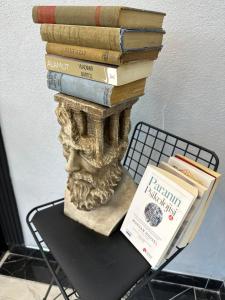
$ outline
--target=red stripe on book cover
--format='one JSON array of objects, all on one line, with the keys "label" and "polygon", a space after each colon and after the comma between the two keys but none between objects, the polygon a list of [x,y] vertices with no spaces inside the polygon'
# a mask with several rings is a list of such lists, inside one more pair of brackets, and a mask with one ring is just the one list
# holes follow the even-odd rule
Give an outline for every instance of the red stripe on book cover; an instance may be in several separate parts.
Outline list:
[{"label": "red stripe on book cover", "polygon": [[54,24],[55,22],[55,18],[56,6],[39,6],[37,10],[37,15],[38,23],[49,23]]},{"label": "red stripe on book cover", "polygon": [[95,22],[96,26],[100,26],[100,14],[101,6],[96,6],[95,18]]}]

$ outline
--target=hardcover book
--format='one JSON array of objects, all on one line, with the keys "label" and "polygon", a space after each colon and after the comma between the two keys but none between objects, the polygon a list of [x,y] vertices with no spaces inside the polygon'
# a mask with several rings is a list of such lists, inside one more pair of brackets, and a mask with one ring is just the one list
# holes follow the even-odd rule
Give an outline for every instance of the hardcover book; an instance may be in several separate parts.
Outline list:
[{"label": "hardcover book", "polygon": [[117,86],[126,84],[140,79],[147,78],[151,73],[153,65],[153,61],[149,61],[147,60],[131,62],[120,66],[115,66],[85,61],[53,55],[46,54],[46,67],[49,71],[53,71],[70,75],[88,79],[106,83]]},{"label": "hardcover book", "polygon": [[183,180],[157,167],[148,165],[136,192],[130,207],[120,230],[145,258],[150,264],[153,269],[157,267],[163,259],[179,229],[186,217],[194,202],[198,195],[198,191],[196,187],[194,187]]},{"label": "hardcover book", "polygon": [[32,11],[33,21],[36,23],[52,23],[73,25],[86,25],[93,26],[112,27],[135,28],[161,28],[165,14],[160,12],[150,11],[120,6],[34,6]]},{"label": "hardcover book", "polygon": [[41,36],[43,41],[54,43],[58,43],[67,44],[85,47],[105,49],[108,50],[113,50],[123,52],[134,50],[141,50],[150,48],[155,47],[161,47],[164,31],[159,29],[133,29],[115,28],[87,26],[73,25],[51,24],[41,24]]},{"label": "hardcover book", "polygon": [[93,48],[84,47],[73,45],[62,44],[56,43],[46,43],[46,51],[48,54],[52,54],[67,57],[78,59],[103,63],[108,64],[116,65],[120,65],[131,61],[140,60],[156,60],[160,51],[162,47],[154,47],[149,49],[138,51],[121,52],[119,51],[108,50]]},{"label": "hardcover book", "polygon": [[144,94],[144,91],[146,79],[142,79],[123,85],[119,86],[115,86],[108,84],[90,80],[65,74],[54,72],[49,71],[47,76],[47,80],[48,88],[52,89],[67,95],[73,96],[103,105],[108,106],[112,106],[128,100],[129,99],[138,97]]}]

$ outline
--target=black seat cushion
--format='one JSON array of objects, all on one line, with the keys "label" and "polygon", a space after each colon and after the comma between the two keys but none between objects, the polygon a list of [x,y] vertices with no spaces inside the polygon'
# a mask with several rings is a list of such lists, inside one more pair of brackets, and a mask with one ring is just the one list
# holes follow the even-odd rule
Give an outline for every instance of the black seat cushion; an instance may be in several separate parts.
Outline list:
[{"label": "black seat cushion", "polygon": [[61,204],[49,207],[36,213],[32,221],[45,242],[74,287],[78,292],[82,300],[119,300],[126,292],[150,267],[146,261],[120,232],[118,228],[110,237],[105,237],[88,229],[76,222],[65,216],[63,212],[63,202]]}]

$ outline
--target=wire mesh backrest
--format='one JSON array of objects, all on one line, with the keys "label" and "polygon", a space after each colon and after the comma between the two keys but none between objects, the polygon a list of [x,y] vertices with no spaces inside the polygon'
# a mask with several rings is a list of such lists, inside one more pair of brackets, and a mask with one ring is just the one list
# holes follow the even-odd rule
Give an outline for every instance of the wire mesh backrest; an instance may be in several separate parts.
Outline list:
[{"label": "wire mesh backrest", "polygon": [[172,134],[153,126],[143,122],[139,122],[136,126],[133,133],[130,144],[127,151],[124,161],[124,166],[129,172],[135,181],[135,182],[139,183],[144,172],[148,164],[158,165],[160,161],[167,161],[170,156],[173,156],[179,153],[180,154],[188,157],[214,170],[217,170],[219,162],[217,155],[212,151],[205,148],[189,141]]}]

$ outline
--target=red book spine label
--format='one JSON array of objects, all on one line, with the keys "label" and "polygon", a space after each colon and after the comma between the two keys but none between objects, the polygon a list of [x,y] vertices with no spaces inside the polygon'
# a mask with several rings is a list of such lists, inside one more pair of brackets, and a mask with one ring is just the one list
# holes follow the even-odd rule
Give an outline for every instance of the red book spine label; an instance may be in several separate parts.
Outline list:
[{"label": "red book spine label", "polygon": [[55,24],[55,18],[56,6],[39,6],[37,10],[37,17],[38,23],[48,23]]},{"label": "red book spine label", "polygon": [[100,26],[100,14],[101,6],[96,6],[95,18],[95,22],[96,26]]}]

